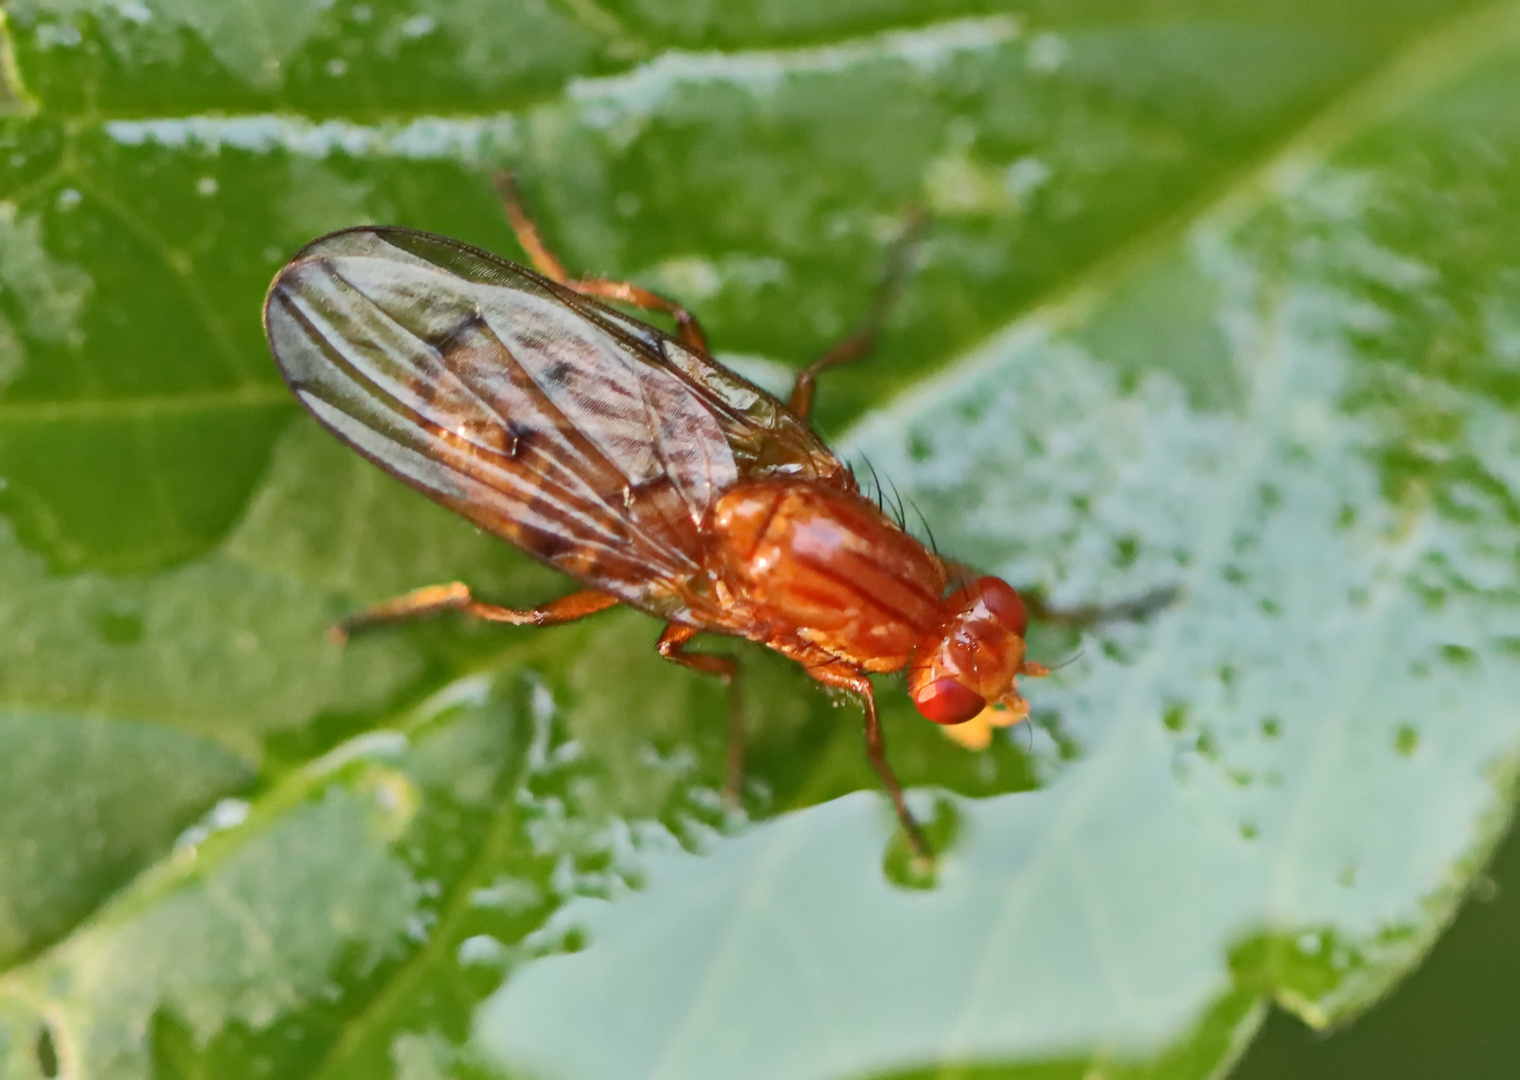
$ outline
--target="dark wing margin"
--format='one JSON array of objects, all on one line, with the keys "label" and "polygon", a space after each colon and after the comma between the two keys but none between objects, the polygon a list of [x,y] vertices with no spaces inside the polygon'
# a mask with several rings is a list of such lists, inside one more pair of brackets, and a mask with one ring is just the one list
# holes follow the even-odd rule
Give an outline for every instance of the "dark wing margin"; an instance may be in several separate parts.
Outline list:
[{"label": "dark wing margin", "polygon": [[360,228],[327,236],[303,249],[276,277],[265,304],[265,328],[281,373],[302,403],[340,439],[400,479],[551,565],[639,607],[677,617],[690,603],[701,560],[700,526],[715,499],[740,478],[741,461],[730,444],[732,430],[744,426],[743,397],[724,385],[711,392],[667,359],[658,331],[593,304],[523,269],[448,240],[403,230]]}]

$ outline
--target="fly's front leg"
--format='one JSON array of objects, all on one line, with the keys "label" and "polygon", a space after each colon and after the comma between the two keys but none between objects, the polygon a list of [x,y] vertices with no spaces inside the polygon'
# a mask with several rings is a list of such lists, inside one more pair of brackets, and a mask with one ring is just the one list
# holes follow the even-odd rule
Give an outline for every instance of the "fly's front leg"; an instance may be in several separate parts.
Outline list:
[{"label": "fly's front leg", "polygon": [[889,795],[900,823],[917,857],[926,861],[933,860],[933,851],[907,804],[898,778],[886,759],[884,741],[875,704],[872,685],[864,674],[840,662],[823,667],[809,669],[809,674],[821,682],[853,691],[862,701],[864,708],[864,731],[868,758]]},{"label": "fly's front leg", "polygon": [[[1038,589],[1017,589],[1032,621],[1082,630],[1095,630],[1115,622],[1142,621],[1171,605],[1181,595],[1178,586],[1161,586],[1128,600],[1104,605],[1081,605],[1073,607],[1057,607],[1049,604]],[[945,564],[953,587],[967,587],[982,576],[980,571],[959,561],[947,560]]]},{"label": "fly's front leg", "polygon": [[1060,608],[1049,606],[1038,593],[1019,591],[1031,617],[1037,621],[1084,630],[1097,629],[1114,622],[1141,621],[1172,604],[1181,593],[1177,586],[1163,586],[1129,600],[1106,605],[1087,605],[1071,608]]},{"label": "fly's front leg", "polygon": [[445,611],[459,611],[482,620],[519,625],[549,626],[572,621],[612,607],[619,602],[615,596],[596,590],[580,590],[531,609],[514,609],[481,602],[474,599],[468,586],[461,582],[425,587],[375,605],[345,619],[333,627],[332,634],[341,643],[353,633],[375,626],[427,616]]},{"label": "fly's front leg", "polygon": [[657,648],[663,658],[690,668],[718,676],[727,687],[729,702],[727,761],[726,766],[725,797],[731,804],[737,805],[741,794],[744,771],[744,729],[742,703],[738,683],[739,669],[737,661],[731,657],[684,652],[685,646],[699,632],[694,628],[670,622],[660,637]]},{"label": "fly's front leg", "polygon": [[923,860],[933,860],[933,851],[916,820],[907,806],[899,781],[885,756],[884,741],[875,704],[873,691],[869,681],[861,677],[862,687],[857,691],[862,699],[865,711],[864,728],[868,758],[889,793],[899,820],[916,854]]},{"label": "fly's front leg", "polygon": [[706,338],[696,317],[672,300],[633,284],[600,278],[571,279],[559,259],[546,248],[535,224],[523,208],[513,173],[497,173],[494,179],[516,237],[539,273],[581,294],[628,304],[646,310],[658,311],[670,315],[677,324],[677,337],[684,344],[704,354],[708,353]]},{"label": "fly's front leg", "polygon": [[851,362],[867,354],[877,343],[887,314],[897,297],[911,261],[911,256],[924,229],[925,217],[920,210],[909,213],[902,235],[895,243],[888,257],[887,265],[865,316],[852,334],[798,372],[788,404],[791,410],[805,420],[809,414],[818,375],[825,370]]}]

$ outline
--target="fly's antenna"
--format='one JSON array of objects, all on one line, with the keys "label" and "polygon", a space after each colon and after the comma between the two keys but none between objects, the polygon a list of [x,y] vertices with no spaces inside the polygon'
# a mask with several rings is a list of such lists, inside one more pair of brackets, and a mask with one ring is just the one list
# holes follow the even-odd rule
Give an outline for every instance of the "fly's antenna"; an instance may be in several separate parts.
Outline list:
[{"label": "fly's antenna", "polygon": [[1080,647],[1075,654],[1059,663],[1050,666],[1050,672],[1058,671],[1073,664],[1083,656],[1086,651]]}]

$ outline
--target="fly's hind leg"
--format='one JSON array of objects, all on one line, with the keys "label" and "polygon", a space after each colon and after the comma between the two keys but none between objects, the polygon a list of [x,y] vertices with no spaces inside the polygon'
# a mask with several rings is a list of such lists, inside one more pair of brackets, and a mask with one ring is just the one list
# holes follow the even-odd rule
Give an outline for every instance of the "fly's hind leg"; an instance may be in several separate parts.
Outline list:
[{"label": "fly's hind leg", "polygon": [[726,686],[728,694],[728,738],[725,785],[725,797],[733,806],[738,804],[744,776],[744,729],[742,703],[738,685],[739,669],[737,661],[731,657],[685,652],[685,647],[698,632],[695,628],[670,622],[660,637],[657,648],[663,658],[690,668],[718,676]]},{"label": "fly's hind leg", "polygon": [[868,354],[878,341],[886,317],[898,295],[909,268],[912,254],[922,234],[926,218],[922,211],[914,210],[908,215],[902,234],[894,244],[866,314],[852,334],[798,372],[788,404],[791,410],[805,420],[809,415],[818,375],[825,370],[851,362]]},{"label": "fly's hind leg", "polygon": [[580,590],[531,609],[514,609],[481,602],[474,599],[468,586],[461,582],[425,587],[378,604],[345,619],[333,627],[332,634],[341,643],[353,633],[370,627],[432,615],[444,611],[459,611],[479,619],[516,625],[548,626],[572,621],[612,607],[619,602],[615,596],[596,590]]},{"label": "fly's hind leg", "polygon": [[676,322],[678,340],[703,354],[708,354],[706,338],[696,317],[675,301],[633,284],[601,278],[571,279],[559,259],[546,248],[535,224],[523,208],[513,173],[501,172],[493,178],[505,206],[510,222],[520,244],[539,273],[581,294],[628,304],[639,308],[668,314]]}]

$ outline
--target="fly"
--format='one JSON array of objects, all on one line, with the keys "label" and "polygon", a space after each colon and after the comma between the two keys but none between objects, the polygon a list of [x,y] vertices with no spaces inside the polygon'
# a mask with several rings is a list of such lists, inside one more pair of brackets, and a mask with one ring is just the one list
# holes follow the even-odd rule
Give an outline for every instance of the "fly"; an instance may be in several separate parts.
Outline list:
[{"label": "fly", "polygon": [[[275,277],[266,300],[263,323],[280,372],[301,403],[336,437],[390,474],[579,582],[582,589],[528,610],[478,601],[464,583],[425,587],[348,619],[341,630],[447,610],[508,624],[554,625],[624,604],[666,621],[657,649],[665,659],[732,681],[738,670],[733,658],[684,651],[696,633],[713,632],[751,639],[799,662],[814,680],[855,694],[863,703],[867,753],[916,852],[930,852],[887,760],[869,675],[906,670],[908,691],[920,714],[940,725],[1009,723],[1028,715],[1016,678],[1048,673],[1025,657],[1026,607],[1018,592],[998,577],[962,575],[862,493],[851,471],[815,434],[807,421],[818,374],[865,353],[877,336],[886,297],[904,269],[903,245],[861,330],[801,370],[785,403],[715,362],[697,319],[675,302],[626,282],[571,278],[543,244],[507,177],[500,182],[513,228],[535,271],[445,237],[394,227],[357,227],[333,233],[306,245]],[[665,313],[676,322],[673,335],[625,315],[605,300]],[[730,790],[742,769],[742,742],[731,719]]]}]

